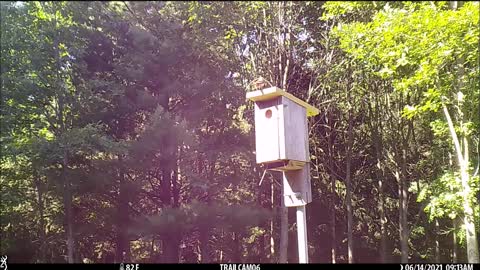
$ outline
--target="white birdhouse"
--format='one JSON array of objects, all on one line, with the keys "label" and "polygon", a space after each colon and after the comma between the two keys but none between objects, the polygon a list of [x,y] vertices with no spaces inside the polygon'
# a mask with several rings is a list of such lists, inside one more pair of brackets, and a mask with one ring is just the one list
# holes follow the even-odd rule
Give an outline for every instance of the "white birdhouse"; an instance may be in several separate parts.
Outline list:
[{"label": "white birdhouse", "polygon": [[283,171],[301,169],[309,160],[308,127],[307,116],[312,116],[319,113],[318,109],[312,106],[290,94],[276,87],[272,87],[247,93],[247,98],[255,102],[255,127],[256,149],[256,159],[257,163],[265,164],[268,169]]},{"label": "white birdhouse", "polygon": [[283,171],[283,181],[282,185],[283,205],[287,207],[297,207],[297,228],[299,252],[299,263],[308,263],[308,245],[306,219],[306,205],[312,201],[308,136],[308,126],[307,117],[317,115],[319,110],[294,96],[276,87],[271,87],[247,93],[246,97],[255,102],[255,127],[256,149],[256,161],[265,165],[267,169]]}]

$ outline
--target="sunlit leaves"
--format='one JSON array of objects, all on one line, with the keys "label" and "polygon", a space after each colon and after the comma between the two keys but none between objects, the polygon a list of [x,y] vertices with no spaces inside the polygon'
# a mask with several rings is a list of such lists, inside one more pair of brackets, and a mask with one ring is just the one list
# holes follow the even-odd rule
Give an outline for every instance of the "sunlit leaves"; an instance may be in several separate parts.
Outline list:
[{"label": "sunlit leaves", "polygon": [[435,136],[442,137],[444,138],[448,136],[448,132],[449,132],[447,123],[446,122],[439,119],[436,120],[430,123],[430,125]]},{"label": "sunlit leaves", "polygon": [[458,175],[451,172],[446,172],[432,184],[425,185],[418,195],[417,200],[420,202],[428,199],[428,203],[424,210],[429,214],[430,221],[438,217],[447,217],[454,218],[463,212],[462,203],[462,190],[461,182]]},{"label": "sunlit leaves", "polygon": [[[450,171],[447,171],[442,175],[431,183],[424,186],[422,190],[418,193],[417,201],[421,202],[427,200],[428,202],[425,210],[429,215],[430,220],[440,217],[447,217],[452,219],[458,216],[463,216],[463,193],[464,193],[460,179],[458,174]],[[475,195],[479,188],[479,176],[469,178],[469,185],[472,190],[469,200],[474,201],[476,200]],[[478,219],[478,213],[476,213],[477,217]]]},{"label": "sunlit leaves", "polygon": [[[439,6],[429,4],[417,5],[413,8],[410,3],[407,10],[403,9],[386,8],[375,15],[371,23],[354,23],[337,27],[333,33],[340,38],[340,47],[358,59],[368,59],[370,65],[373,69],[379,62],[383,66],[377,74],[383,78],[392,78],[396,89],[402,91],[410,91],[419,87],[430,89],[439,85],[434,82],[444,81],[449,72],[446,66],[455,65],[455,59],[462,56],[471,59],[479,47],[473,45],[475,41],[466,44],[462,39],[475,40],[471,34],[478,31],[478,27],[472,26],[478,23],[478,3],[472,2],[464,5],[458,12],[448,10],[444,10]],[[436,111],[438,107],[433,100],[429,99],[423,109]],[[436,91],[445,92],[449,91],[446,87],[453,84],[450,82],[443,82],[444,88],[436,89]],[[478,34],[476,40],[478,44]]]},{"label": "sunlit leaves", "polygon": [[408,105],[407,105],[403,108],[402,115],[402,116],[408,118],[406,119],[411,119],[412,117],[416,115],[418,108],[414,106]]}]

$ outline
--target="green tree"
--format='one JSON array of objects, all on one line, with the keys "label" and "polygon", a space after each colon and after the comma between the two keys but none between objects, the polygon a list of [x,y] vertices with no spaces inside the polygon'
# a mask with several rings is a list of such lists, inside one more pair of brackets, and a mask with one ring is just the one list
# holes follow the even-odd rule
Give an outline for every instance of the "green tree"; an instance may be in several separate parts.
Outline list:
[{"label": "green tree", "polygon": [[[467,239],[468,261],[478,262],[478,245],[475,232],[473,204],[478,185],[470,173],[468,156],[472,153],[468,146],[473,129],[474,123],[478,123],[478,116],[468,113],[467,108],[472,108],[471,112],[478,111],[478,92],[473,89],[478,89],[478,71],[476,67],[478,62],[478,34],[478,30],[475,26],[478,22],[478,3],[467,3],[457,10],[450,10],[445,3],[434,4],[405,3],[403,8],[392,8],[386,5],[385,9],[375,14],[370,23],[350,23],[337,28],[336,33],[340,39],[342,49],[364,63],[380,77],[391,79],[395,90],[406,95],[422,95],[420,101],[415,105],[406,104],[402,115],[409,119],[423,112],[435,112],[442,107],[458,161],[459,173],[462,184],[461,192],[463,204],[462,208]],[[457,97],[458,118],[457,119],[461,131],[456,130],[448,108],[453,97]],[[459,131],[464,139],[457,138]],[[437,120],[434,128],[439,129]]]}]

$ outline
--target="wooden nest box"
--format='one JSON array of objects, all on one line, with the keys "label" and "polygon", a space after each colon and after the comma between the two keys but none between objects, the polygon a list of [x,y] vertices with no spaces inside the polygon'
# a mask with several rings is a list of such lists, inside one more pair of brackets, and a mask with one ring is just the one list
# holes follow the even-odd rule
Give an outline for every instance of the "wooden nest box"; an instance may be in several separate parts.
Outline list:
[{"label": "wooden nest box", "polygon": [[261,90],[253,91],[247,93],[246,98],[255,102],[255,128],[256,150],[256,162],[265,165],[267,169],[281,171],[301,170],[309,161],[308,126],[307,117],[317,115],[320,111],[316,108],[277,87],[271,87]]}]

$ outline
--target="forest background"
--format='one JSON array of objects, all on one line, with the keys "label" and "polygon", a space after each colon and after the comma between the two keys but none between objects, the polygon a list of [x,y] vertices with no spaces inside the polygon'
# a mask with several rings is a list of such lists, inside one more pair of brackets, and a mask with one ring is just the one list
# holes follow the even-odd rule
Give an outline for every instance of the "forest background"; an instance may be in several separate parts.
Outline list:
[{"label": "forest background", "polygon": [[281,207],[280,175],[268,173],[262,185],[258,185],[264,169],[255,163],[252,103],[245,100],[245,92],[252,90],[250,82],[260,76],[320,109],[320,115],[309,119],[309,132],[313,201],[307,207],[307,217],[310,261],[323,263],[408,262],[479,262],[478,244],[480,227],[479,190],[480,137],[479,2],[316,2],[207,2],[7,2],[1,1],[1,99],[0,254],[7,254],[9,262],[216,262],[298,262],[294,210]]}]

